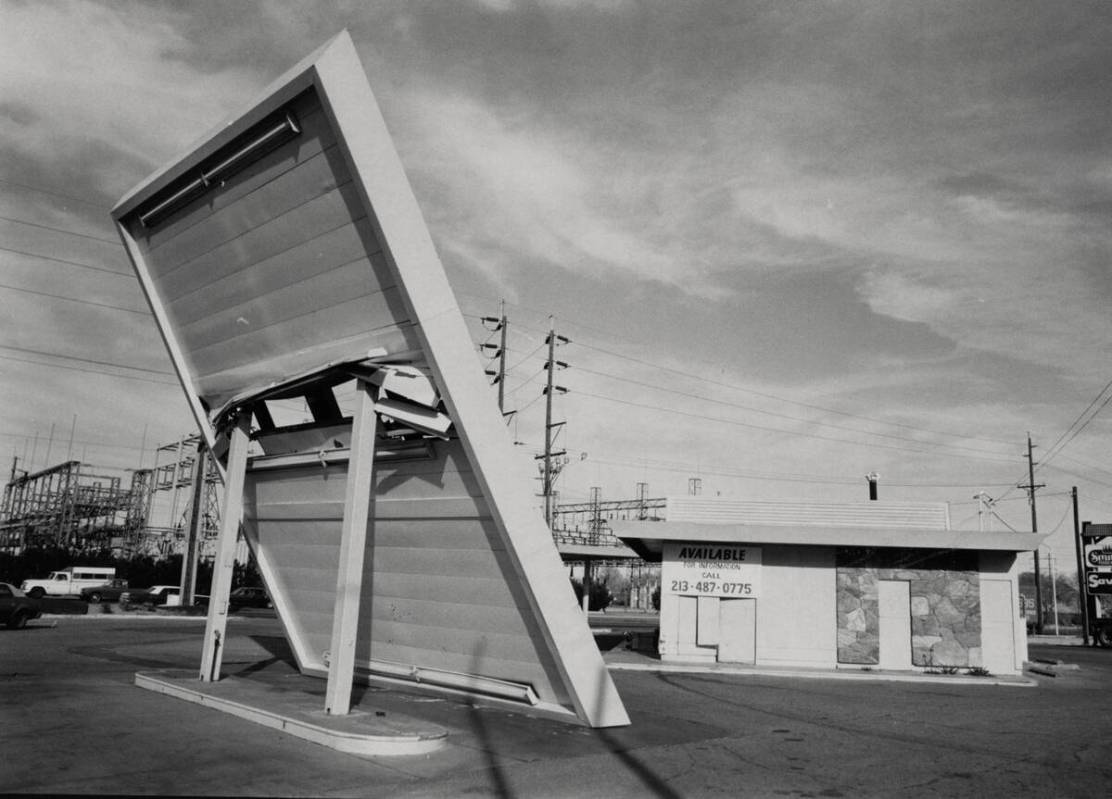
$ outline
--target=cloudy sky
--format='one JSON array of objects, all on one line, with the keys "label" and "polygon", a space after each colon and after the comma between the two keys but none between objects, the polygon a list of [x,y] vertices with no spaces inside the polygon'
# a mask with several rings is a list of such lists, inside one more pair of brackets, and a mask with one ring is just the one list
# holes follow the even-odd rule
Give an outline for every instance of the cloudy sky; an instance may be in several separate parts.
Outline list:
[{"label": "cloudy sky", "polygon": [[520,409],[511,430],[527,455],[543,442],[543,342],[551,314],[567,344],[556,418],[568,420],[558,444],[570,454],[559,485],[564,500],[632,498],[643,481],[651,496],[686,493],[696,477],[703,493],[763,499],[864,499],[866,472],[879,472],[881,499],[949,502],[955,527],[978,528],[978,491],[998,499],[993,528],[1031,529],[1025,493],[1027,433],[1036,445],[1039,523],[1066,569],[1072,561],[1069,488],[1078,485],[1082,519],[1112,519],[1111,390],[1112,290],[1112,4],[1105,2],[675,2],[478,0],[453,2],[0,2],[0,452],[36,469],[72,457],[114,468],[153,465],[153,448],[191,432],[191,422],[159,337],[108,217],[120,196],[340,30],[350,30],[475,339],[487,340],[480,316],[496,315],[503,299],[509,319],[508,408]]}]

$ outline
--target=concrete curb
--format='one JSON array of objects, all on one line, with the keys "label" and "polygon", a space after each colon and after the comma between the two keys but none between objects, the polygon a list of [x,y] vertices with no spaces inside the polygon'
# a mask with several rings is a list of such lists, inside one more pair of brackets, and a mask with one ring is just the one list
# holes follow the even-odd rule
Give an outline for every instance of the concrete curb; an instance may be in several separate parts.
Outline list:
[{"label": "concrete curb", "polygon": [[[48,620],[56,622],[60,620],[86,620],[111,621],[115,620],[122,621],[139,621],[155,619],[162,620],[185,621],[195,621],[204,622],[207,616],[194,616],[138,612],[134,613],[130,612],[124,613],[115,613],[69,614],[43,614],[37,621]],[[228,621],[233,621],[238,618],[230,616]]]},{"label": "concrete curb", "polygon": [[698,673],[740,676],[877,681],[971,685],[996,685],[1010,687],[1034,687],[1039,684],[1036,680],[1022,676],[1008,677],[952,675],[936,675],[919,673],[911,674],[877,671],[845,670],[840,671],[760,668],[725,666],[702,666],[697,664],[625,663],[612,662],[607,664],[608,669],[665,673]]},{"label": "concrete curb", "polygon": [[202,683],[191,673],[177,670],[135,674],[135,686],[214,709],[345,753],[368,756],[408,756],[430,753],[442,747],[448,737],[445,729],[394,714],[388,720],[383,712],[373,714],[356,710],[345,716],[329,716],[319,705],[319,697],[292,690],[276,692],[247,680],[227,677],[217,682]]},{"label": "concrete curb", "polygon": [[1065,635],[1061,636],[1047,635],[1028,635],[1028,644],[1064,646],[1084,646],[1083,640],[1080,635]]}]

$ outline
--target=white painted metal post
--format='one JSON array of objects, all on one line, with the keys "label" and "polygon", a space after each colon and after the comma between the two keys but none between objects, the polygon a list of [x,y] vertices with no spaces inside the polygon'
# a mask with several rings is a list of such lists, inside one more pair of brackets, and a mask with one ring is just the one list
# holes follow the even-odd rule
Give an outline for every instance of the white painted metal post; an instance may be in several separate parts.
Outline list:
[{"label": "white painted metal post", "polygon": [[350,710],[354,671],[355,652],[369,521],[373,525],[373,487],[376,425],[375,399],[371,385],[360,381],[357,406],[354,417],[345,496],[345,503],[342,527],[326,694],[326,712],[332,715],[346,715]]},{"label": "white painted metal post", "polygon": [[250,414],[240,414],[230,434],[230,442],[225,479],[225,499],[214,564],[199,679],[206,682],[219,680],[225,638],[229,599],[237,545],[237,538],[243,510],[243,491],[249,441]]}]

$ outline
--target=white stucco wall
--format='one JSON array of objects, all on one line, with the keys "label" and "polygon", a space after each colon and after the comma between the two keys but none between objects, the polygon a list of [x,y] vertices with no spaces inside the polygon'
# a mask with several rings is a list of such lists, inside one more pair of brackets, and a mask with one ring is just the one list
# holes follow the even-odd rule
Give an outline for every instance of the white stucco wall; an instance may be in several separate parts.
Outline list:
[{"label": "white stucco wall", "polygon": [[[756,664],[773,666],[835,667],[837,656],[835,551],[829,547],[768,546],[763,548],[760,595],[756,599]],[[699,601],[694,597],[672,595],[664,592],[661,598],[660,629],[660,654],[663,660],[714,662],[717,656],[717,645],[707,645],[706,619],[699,618]],[[717,599],[702,602],[704,615],[717,604]],[[703,644],[699,643],[701,626]]]},{"label": "white stucco wall", "polygon": [[761,665],[820,667],[836,667],[837,657],[836,583],[835,550],[831,547],[806,547],[764,546],[762,569],[762,592],[757,604],[757,663]]},{"label": "white stucco wall", "polygon": [[[764,544],[755,618],[755,664],[760,666],[838,669],[837,571],[835,547],[774,545]],[[1013,552],[983,552],[980,557],[981,606],[992,618],[982,619],[983,629],[981,658],[994,674],[1020,674],[1027,657],[1026,629],[1014,598],[1018,596],[1017,559]],[[717,661],[724,627],[716,639],[712,626],[717,626],[719,606],[717,598],[671,595],[665,592],[661,598],[660,654],[663,661],[708,662]]]},{"label": "white stucco wall", "polygon": [[1020,559],[1012,552],[981,552],[980,557],[980,565],[982,592],[982,609],[986,607],[985,595],[985,582],[1005,582],[1010,584],[1011,606],[1009,616],[1012,622],[1011,654],[1004,651],[986,651],[990,648],[1007,647],[1007,642],[1002,639],[998,640],[992,633],[984,634],[986,623],[991,625],[994,620],[986,620],[982,614],[982,641],[983,659],[987,667],[995,673],[1009,673],[999,666],[1002,661],[1011,661],[1014,667],[1010,673],[1017,674],[1021,673],[1028,658],[1026,621],[1020,610],[1018,600],[1019,593],[1018,580]]}]

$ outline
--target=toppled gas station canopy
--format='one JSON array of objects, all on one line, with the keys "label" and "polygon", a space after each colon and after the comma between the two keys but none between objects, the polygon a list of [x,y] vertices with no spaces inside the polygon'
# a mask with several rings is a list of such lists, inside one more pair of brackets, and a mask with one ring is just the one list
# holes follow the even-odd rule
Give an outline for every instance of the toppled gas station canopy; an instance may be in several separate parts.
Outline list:
[{"label": "toppled gas station canopy", "polygon": [[[485,380],[462,316],[349,36],[344,32],[278,80],[247,108],[128,194],[112,211],[205,442],[226,459],[231,507],[242,507],[244,530],[302,671],[342,683],[360,675],[407,680],[503,698],[602,727],[629,722],[573,593],[546,525],[534,507],[529,474],[517,467],[510,437]],[[267,403],[303,399],[313,421],[289,427],[277,423]],[[357,384],[358,406],[350,415],[342,409],[335,389],[350,380]],[[237,436],[253,439],[264,454],[247,458]],[[209,621],[210,635],[222,610],[214,600]]]}]

